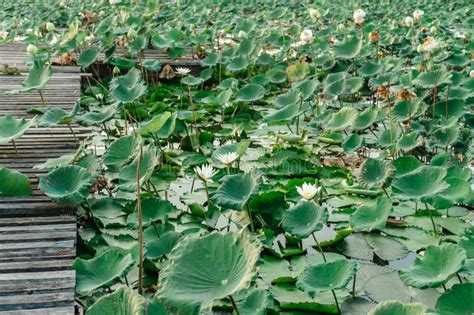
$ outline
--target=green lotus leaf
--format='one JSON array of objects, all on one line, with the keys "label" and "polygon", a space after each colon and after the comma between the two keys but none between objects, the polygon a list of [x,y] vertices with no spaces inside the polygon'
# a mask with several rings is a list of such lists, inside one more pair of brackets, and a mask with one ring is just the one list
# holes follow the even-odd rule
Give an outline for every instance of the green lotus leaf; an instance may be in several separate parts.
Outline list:
[{"label": "green lotus leaf", "polygon": [[423,139],[415,132],[410,132],[412,133],[407,133],[405,134],[399,139],[397,144],[400,149],[404,152],[408,152],[414,149],[422,144]]},{"label": "green lotus leaf", "polygon": [[352,123],[356,117],[358,111],[354,109],[349,107],[345,107],[341,109],[336,113],[333,113],[331,117],[325,126],[326,129],[334,131],[340,131],[345,129],[349,127]]},{"label": "green lotus leaf", "polygon": [[361,297],[357,297],[349,299],[348,299],[342,303],[340,311],[341,311],[341,314],[364,315],[367,315],[368,312],[376,306],[376,304]]},{"label": "green lotus leaf", "polygon": [[295,104],[290,104],[265,117],[265,120],[269,122],[269,123],[278,122],[286,122],[293,119],[299,115],[304,111],[300,110],[299,105]]},{"label": "green lotus leaf", "polygon": [[380,147],[385,148],[393,145],[397,142],[401,135],[401,131],[399,125],[393,122],[390,122],[390,124],[387,129],[385,129],[379,137],[378,144],[379,142]]},{"label": "green lotus leaf", "polygon": [[291,90],[290,92],[283,94],[278,95],[273,102],[276,108],[283,108],[288,106],[289,105],[293,105],[295,104],[300,100],[298,91],[294,90]]},{"label": "green lotus leaf", "polygon": [[469,315],[473,313],[474,307],[474,301],[473,297],[474,287],[474,283],[465,283],[461,284],[456,284],[441,296],[438,300],[436,304],[436,310],[438,314],[443,315],[452,315],[456,314],[463,315]]},{"label": "green lotus leaf", "polygon": [[283,216],[282,225],[287,232],[300,238],[306,238],[314,232],[321,230],[326,222],[329,215],[327,209],[319,206],[313,201],[302,202],[284,212]]},{"label": "green lotus leaf", "polygon": [[316,264],[308,266],[298,277],[297,286],[309,292],[325,291],[345,288],[356,272],[357,268],[355,261],[344,259],[339,259],[329,262]]},{"label": "green lotus leaf", "polygon": [[342,145],[344,152],[349,153],[351,153],[355,151],[361,147],[364,141],[363,137],[357,134],[354,133],[345,139]]},{"label": "green lotus leaf", "polygon": [[447,103],[445,100],[444,100],[435,104],[435,115],[439,117],[446,117],[446,118],[450,117],[455,117],[460,118],[458,117],[464,116],[463,115],[465,111],[465,103],[463,100],[459,99],[449,99]]},{"label": "green lotus leaf", "polygon": [[426,72],[421,74],[414,80],[413,81],[414,84],[419,86],[423,88],[432,88],[440,85],[445,83],[449,83],[451,79],[452,75],[452,74],[444,70],[436,70],[432,72]]},{"label": "green lotus leaf", "polygon": [[116,110],[115,106],[111,106],[102,111],[91,111],[77,117],[77,121],[81,123],[82,124],[89,126],[90,125],[97,125],[102,124],[109,120],[113,118],[116,112]]},{"label": "green lotus leaf", "polygon": [[253,173],[243,173],[239,174],[225,176],[223,181],[214,194],[213,197],[214,202],[220,207],[233,209],[238,211],[243,210],[252,195],[258,192],[258,177]]},{"label": "green lotus leaf", "polygon": [[421,199],[421,198],[433,195],[443,190],[448,187],[444,179],[447,170],[441,167],[429,166],[421,166],[412,171],[394,179],[392,183],[392,187],[397,194],[398,195],[404,198],[410,198]]},{"label": "green lotus leaf", "polygon": [[230,71],[239,71],[244,69],[248,67],[249,63],[249,61],[247,57],[243,56],[241,56],[234,58],[228,65],[227,63],[226,69]]},{"label": "green lotus leaf", "polygon": [[286,82],[287,76],[286,72],[283,69],[279,68],[273,68],[267,72],[266,75],[266,76],[270,82],[277,84],[281,83]]},{"label": "green lotus leaf", "polygon": [[384,196],[380,196],[382,197],[378,197],[374,203],[360,207],[351,215],[350,224],[354,231],[358,232],[360,231],[369,232],[375,229],[381,229],[385,227],[386,221],[390,212],[392,207],[392,203],[390,199]]},{"label": "green lotus leaf", "polygon": [[219,59],[219,55],[216,53],[209,53],[205,58],[201,60],[201,65],[205,67],[213,66],[214,65],[218,63]]},{"label": "green lotus leaf", "polygon": [[115,247],[110,247],[98,253],[98,255],[91,259],[87,260],[77,257],[72,267],[76,270],[76,291],[80,294],[87,294],[101,287],[109,287],[115,283],[117,279],[125,275],[134,263],[134,260],[131,253],[123,249]]},{"label": "green lotus leaf", "polygon": [[363,162],[363,163],[360,167],[359,181],[363,186],[370,187],[379,187],[383,185],[387,179],[390,174],[390,170],[387,163],[384,160],[370,158]]},{"label": "green lotus leaf", "polygon": [[433,245],[428,246],[423,257],[416,259],[410,269],[399,271],[400,279],[407,285],[422,289],[427,288],[434,288],[446,283],[452,276],[462,268],[466,259],[466,253],[460,246],[453,244],[445,243],[439,246]]},{"label": "green lotus leaf", "polygon": [[128,103],[133,101],[137,99],[143,95],[146,91],[147,87],[141,79],[141,73],[137,68],[133,68],[126,74],[113,79],[110,84],[112,97],[117,101],[123,103]]},{"label": "green lotus leaf", "polygon": [[99,55],[99,53],[98,49],[94,48],[89,48],[82,51],[77,61],[77,65],[78,65],[83,68],[87,68],[88,67],[96,61]]},{"label": "green lotus leaf", "polygon": [[369,107],[364,110],[364,111],[360,112],[354,120],[353,124],[352,126],[354,130],[363,130],[371,126],[376,120],[378,115],[378,111],[376,107]]},{"label": "green lotus leaf", "polygon": [[146,305],[147,306],[145,298],[132,290],[130,287],[120,287],[110,294],[101,297],[87,310],[86,315],[146,315]]},{"label": "green lotus leaf", "polygon": [[297,89],[301,94],[301,98],[302,96],[303,100],[308,100],[313,97],[315,92],[318,90],[320,83],[318,80],[314,80],[308,79],[303,81],[295,83],[294,89]]},{"label": "green lotus leaf", "polygon": [[155,116],[149,121],[143,124],[140,129],[140,135],[144,137],[145,137],[157,134],[166,124],[166,123],[172,116],[171,112],[167,111]]},{"label": "green lotus leaf", "polygon": [[149,60],[143,60],[141,64],[142,64],[143,68],[147,70],[148,71],[160,71],[162,67],[162,65],[160,61],[158,60],[153,60],[147,59]]},{"label": "green lotus leaf", "polygon": [[288,81],[291,82],[300,81],[306,78],[310,71],[310,67],[308,63],[304,62],[298,62],[298,63],[287,66],[286,73],[288,77]]},{"label": "green lotus leaf", "polygon": [[377,306],[368,313],[368,315],[426,315],[426,308],[424,305],[416,303],[403,303],[396,301],[384,301]]},{"label": "green lotus leaf", "polygon": [[370,61],[361,66],[357,71],[358,74],[364,77],[368,77],[380,74],[382,72],[383,68],[383,64],[377,63]]},{"label": "green lotus leaf", "polygon": [[170,263],[161,271],[158,283],[159,290],[157,294],[158,299],[164,304],[180,314],[200,314],[202,310],[211,309],[214,300],[228,297],[238,291],[247,288],[255,273],[255,264],[260,254],[260,245],[247,234],[243,232],[237,233],[214,233],[198,238],[191,238],[183,241],[173,250],[169,256]]},{"label": "green lotus leaf", "polygon": [[71,204],[79,202],[86,198],[94,179],[92,174],[86,169],[82,167],[74,165],[63,165],[45,175],[40,176],[39,187],[45,194],[54,200],[62,203]]},{"label": "green lotus leaf", "polygon": [[258,288],[250,291],[245,299],[238,303],[237,302],[238,309],[240,314],[245,315],[263,315],[267,314],[267,308],[273,307],[273,299],[270,294],[269,291],[262,288]]},{"label": "green lotus leaf", "polygon": [[465,54],[452,54],[446,61],[446,63],[454,67],[463,67],[470,63],[470,58]]},{"label": "green lotus leaf", "polygon": [[443,127],[437,129],[433,134],[438,143],[439,143],[444,147],[449,145],[455,142],[458,138],[460,133],[460,129],[458,125],[454,125],[452,126],[447,128],[443,128]]},{"label": "green lotus leaf", "polygon": [[204,80],[203,79],[199,77],[200,78],[190,75],[188,75],[182,79],[181,82],[186,85],[192,86],[196,86],[204,82]]},{"label": "green lotus leaf", "polygon": [[15,119],[12,115],[8,115],[0,117],[0,144],[4,144],[21,137],[27,129],[31,127],[36,121],[36,118],[31,119],[27,120],[23,118],[19,119]]},{"label": "green lotus leaf", "polygon": [[39,120],[38,123],[39,126],[48,127],[53,126],[57,124],[66,117],[68,116],[68,112],[60,108],[49,108],[43,115]]},{"label": "green lotus leaf", "polygon": [[401,100],[403,101],[396,102],[396,103],[392,109],[392,112],[395,119],[402,122],[410,118],[413,118],[417,113],[420,107],[421,101],[419,100],[411,100],[409,101],[405,100]]},{"label": "green lotus leaf", "polygon": [[341,242],[336,245],[339,251],[347,256],[359,259],[368,260],[372,260],[376,254],[376,256],[383,260],[388,261],[400,259],[405,257],[409,254],[406,246],[396,239],[391,237],[383,236],[374,233],[368,234],[364,234],[354,233],[344,239],[344,242]]},{"label": "green lotus leaf", "polygon": [[[164,223],[166,221],[168,214],[172,213],[177,211],[176,207],[169,201],[151,197],[142,200],[141,204],[142,208],[142,223],[145,228],[150,225],[160,221]],[[133,213],[129,215],[127,220],[127,224],[138,228],[138,217],[137,212],[133,212]]]},{"label": "green lotus leaf", "polygon": [[396,171],[396,175],[399,177],[404,174],[410,173],[422,165],[422,164],[418,159],[413,156],[403,156],[393,161],[393,165]]},{"label": "green lotus leaf", "polygon": [[22,84],[22,88],[11,92],[8,94],[14,94],[20,92],[27,92],[33,90],[42,90],[49,80],[52,74],[52,70],[50,66],[44,63],[46,62],[39,60],[35,60],[33,66],[30,70],[28,77],[26,79]]},{"label": "green lotus leaf", "polygon": [[163,234],[161,234],[159,238],[150,241],[146,243],[146,249],[147,247],[146,256],[149,259],[155,259],[160,258],[164,255],[168,255],[176,245],[177,245],[181,235],[178,233],[170,231]]},{"label": "green lotus leaf", "polygon": [[353,35],[352,37],[349,37],[339,44],[334,45],[333,49],[335,58],[346,59],[352,59],[356,57],[359,53],[362,47],[363,41],[363,39],[361,35],[359,39],[357,36]]},{"label": "green lotus leaf", "polygon": [[[158,155],[155,150],[147,147],[143,149],[141,161],[139,178],[140,176],[140,184],[143,185],[151,176],[158,162]],[[136,181],[138,162],[138,155],[130,164],[125,166],[121,171],[119,175],[119,186],[121,190],[132,192],[137,190]]]},{"label": "green lotus leaf", "polygon": [[111,143],[105,152],[102,158],[104,163],[108,167],[120,167],[131,160],[135,153],[137,149],[138,144],[135,135],[128,135],[120,138]]},{"label": "green lotus leaf", "polygon": [[247,84],[237,92],[236,97],[236,101],[247,102],[252,102],[260,99],[263,98],[266,92],[265,88],[263,86],[256,84]]},{"label": "green lotus leaf", "polygon": [[25,175],[19,172],[2,167],[0,167],[0,197],[21,196],[30,196],[33,192],[29,178]]}]

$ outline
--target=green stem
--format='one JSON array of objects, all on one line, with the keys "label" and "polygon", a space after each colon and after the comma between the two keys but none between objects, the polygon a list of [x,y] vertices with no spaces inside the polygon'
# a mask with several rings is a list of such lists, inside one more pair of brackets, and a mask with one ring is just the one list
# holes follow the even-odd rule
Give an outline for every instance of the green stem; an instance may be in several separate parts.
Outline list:
[{"label": "green stem", "polygon": [[250,226],[252,233],[256,232],[255,231],[253,221],[250,210],[247,204],[245,207],[249,218]]},{"label": "green stem", "polygon": [[356,272],[354,275],[352,287],[352,295],[354,299],[356,296]]},{"label": "green stem", "polygon": [[211,202],[209,196],[209,191],[207,181],[203,180],[205,188],[206,195],[208,207],[208,209],[211,204]]},{"label": "green stem", "polygon": [[15,153],[17,156],[18,154],[18,150],[14,139],[12,139],[12,143],[14,147]]},{"label": "green stem", "polygon": [[434,221],[432,213],[427,204],[425,203],[426,210],[428,211],[433,228],[435,234],[438,234],[435,222]]},{"label": "green stem", "polygon": [[333,288],[331,291],[333,295],[335,302],[338,314],[342,314],[341,313],[338,301],[336,296],[335,291]]},{"label": "green stem", "polygon": [[327,262],[324,252],[320,244],[317,240],[313,232],[312,234],[311,234],[319,249],[322,255],[324,262]]},{"label": "green stem", "polygon": [[238,309],[237,305],[233,297],[231,296],[233,295],[230,295],[228,296],[231,303],[237,315],[240,315],[240,313]]}]

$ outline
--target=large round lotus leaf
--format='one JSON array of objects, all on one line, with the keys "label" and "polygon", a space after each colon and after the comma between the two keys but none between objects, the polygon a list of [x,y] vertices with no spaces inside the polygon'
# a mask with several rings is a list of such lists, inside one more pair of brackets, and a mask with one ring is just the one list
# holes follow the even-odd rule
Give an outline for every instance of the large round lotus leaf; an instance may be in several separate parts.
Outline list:
[{"label": "large round lotus leaf", "polygon": [[397,102],[392,109],[393,117],[399,121],[404,121],[411,117],[413,117],[417,112],[419,108],[419,106],[421,102],[416,100],[412,100],[408,101],[404,100]]},{"label": "large round lotus leaf", "polygon": [[345,39],[342,43],[335,45],[334,46],[334,55],[336,58],[345,59],[352,59],[358,55],[362,47],[363,41],[363,39],[361,35],[359,39],[357,36],[353,35],[353,36]]},{"label": "large round lotus leaf", "polygon": [[219,55],[216,53],[209,53],[206,58],[205,58],[201,60],[201,65],[207,67],[212,66],[218,63],[219,59]]},{"label": "large round lotus leaf", "polygon": [[457,99],[451,99],[447,102],[444,100],[435,104],[435,115],[437,116],[449,118],[454,117],[461,117],[464,113],[465,103],[463,100]]},{"label": "large round lotus leaf", "polygon": [[297,286],[309,292],[333,290],[334,289],[341,289],[346,286],[355,274],[357,267],[356,263],[353,261],[345,259],[339,259],[334,261],[308,266],[298,278]]},{"label": "large round lotus leaf", "polygon": [[198,238],[182,240],[169,256],[170,263],[160,273],[158,284],[159,289],[157,296],[160,301],[180,314],[199,314],[204,309],[210,309],[214,300],[224,298],[240,290],[247,288],[255,273],[255,264],[260,254],[260,245],[246,234],[242,233],[214,233]]},{"label": "large round lotus leaf", "polygon": [[355,297],[355,298],[348,299],[342,303],[341,308],[341,314],[362,315],[367,315],[368,312],[372,309],[373,309],[376,304],[363,298],[359,297]]},{"label": "large round lotus leaf", "polygon": [[63,119],[68,116],[68,112],[60,108],[49,108],[43,115],[38,122],[39,127],[40,126],[45,127],[53,126],[57,124]]},{"label": "large round lotus leaf", "polygon": [[236,101],[249,102],[255,101],[260,99],[263,98],[266,92],[265,88],[263,86],[256,84],[247,84],[237,92],[236,97]]},{"label": "large round lotus leaf", "polygon": [[390,173],[390,169],[388,167],[386,162],[379,159],[369,158],[361,165],[360,170],[359,180],[362,185],[370,187],[377,187],[382,186],[385,182]]},{"label": "large round lotus leaf", "polygon": [[402,156],[393,161],[393,165],[395,169],[396,173],[397,176],[401,176],[401,175],[409,173],[413,171],[422,165],[422,163],[418,159],[413,156]]},{"label": "large round lotus leaf", "polygon": [[45,65],[45,61],[35,60],[33,66],[30,70],[29,74],[25,81],[22,84],[22,88],[17,91],[12,92],[14,93],[19,91],[21,92],[25,92],[33,90],[40,90],[46,85],[52,74],[52,70],[49,65]]},{"label": "large round lotus leaf", "polygon": [[380,74],[381,73],[383,68],[383,64],[369,61],[361,66],[357,71],[357,72],[360,76],[367,77],[368,77]]},{"label": "large round lotus leaf", "polygon": [[21,137],[24,133],[31,125],[35,123],[36,119],[25,120],[24,118],[20,119],[15,119],[12,115],[7,115],[0,118],[0,144],[4,144],[9,142],[10,140],[14,140]]},{"label": "large round lotus leaf", "polygon": [[306,78],[310,71],[310,67],[308,63],[304,62],[299,62],[288,66],[286,70],[287,75],[290,82],[293,82],[302,80]]},{"label": "large round lotus leaf", "polygon": [[101,297],[87,310],[86,315],[146,315],[146,301],[144,297],[135,292],[130,287],[120,287],[110,294]]},{"label": "large round lotus leaf", "polygon": [[205,81],[201,78],[196,77],[191,75],[187,75],[189,76],[184,77],[181,81],[183,84],[191,86],[196,86],[204,82]]},{"label": "large round lotus leaf", "polygon": [[358,111],[353,108],[349,107],[344,107],[336,113],[333,113],[331,117],[325,126],[326,129],[334,131],[340,131],[345,129],[350,126],[356,117]]},{"label": "large round lotus leaf", "polygon": [[258,288],[250,291],[244,300],[238,303],[237,304],[240,315],[267,315],[267,308],[273,307],[273,299],[268,290],[262,288]]},{"label": "large round lotus leaf", "polygon": [[31,186],[31,182],[27,176],[19,172],[11,170],[7,168],[0,167],[0,197],[13,196],[30,196],[33,192]]},{"label": "large round lotus leaf", "polygon": [[354,133],[345,139],[342,145],[344,152],[348,153],[352,153],[353,152],[362,146],[363,140],[364,142],[364,137],[361,136],[357,134]]},{"label": "large round lotus leaf", "polygon": [[226,66],[226,70],[236,72],[234,71],[239,71],[244,69],[248,67],[249,63],[249,59],[247,57],[243,56],[240,56],[235,58]]},{"label": "large round lotus leaf", "polygon": [[369,232],[375,229],[381,229],[385,227],[386,221],[390,212],[392,207],[392,203],[390,198],[383,196],[377,198],[375,202],[358,208],[351,216],[350,220],[350,224],[354,231],[360,231]]},{"label": "large round lotus leaf", "polygon": [[418,199],[435,194],[448,187],[444,180],[447,173],[446,169],[441,167],[427,166],[421,166],[410,172],[394,179],[392,186],[395,192],[400,196],[406,198],[414,198]]},{"label": "large round lotus leaf", "polygon": [[[177,211],[176,207],[169,201],[160,199],[153,197],[143,199],[141,203],[142,211],[142,222],[145,227],[151,224],[155,223],[159,221],[165,222],[166,219],[169,213],[172,213]],[[131,213],[127,220],[127,224],[137,227],[138,225],[138,217],[136,212]]]},{"label": "large round lotus leaf", "polygon": [[436,70],[432,72],[425,72],[419,75],[413,82],[416,85],[418,85],[424,88],[432,88],[440,85],[441,84],[450,82],[450,81],[452,74],[443,70]]},{"label": "large round lotus leaf", "polygon": [[243,210],[251,196],[257,192],[258,184],[258,177],[252,173],[243,173],[239,174],[225,176],[221,184],[213,195],[213,199],[216,204],[221,207],[237,210]]},{"label": "large round lotus leaf", "polygon": [[400,271],[400,278],[405,284],[419,288],[432,288],[437,287],[445,283],[457,272],[462,268],[466,259],[466,252],[458,245],[446,243],[438,246],[431,245],[427,247],[424,256],[416,259],[410,269]]},{"label": "large round lotus leaf", "polygon": [[[158,162],[156,150],[151,148],[143,148],[143,151],[140,166],[140,184],[143,185],[151,176]],[[125,166],[121,171],[119,175],[119,185],[120,189],[127,191],[136,191],[136,179],[138,163],[138,155],[130,164]]]},{"label": "large round lotus leaf", "polygon": [[81,124],[88,125],[96,125],[101,124],[111,119],[112,119],[116,112],[116,108],[113,106],[109,106],[106,110],[102,111],[91,111],[77,117],[77,119]]},{"label": "large round lotus leaf", "polygon": [[396,301],[388,301],[381,303],[376,307],[369,312],[368,315],[426,315],[426,308],[424,305],[416,303],[407,303],[407,304]]},{"label": "large round lotus leaf", "polygon": [[39,187],[46,195],[59,202],[68,204],[80,202],[88,195],[93,180],[93,176],[87,169],[74,165],[65,165],[58,168],[45,175],[40,176]]},{"label": "large round lotus leaf", "polygon": [[108,147],[103,156],[103,161],[106,166],[111,167],[119,167],[126,163],[132,159],[137,148],[137,141],[135,135],[131,135],[123,137],[116,140]]},{"label": "large round lotus leaf", "polygon": [[94,48],[88,48],[83,51],[80,55],[77,61],[77,64],[83,68],[87,68],[88,67],[98,59],[99,53],[98,49]]},{"label": "large round lotus leaf", "polygon": [[288,122],[288,121],[293,119],[297,116],[301,114],[302,112],[297,104],[290,104],[265,117],[265,120],[270,123],[279,122]]},{"label": "large round lotus leaf", "polygon": [[311,98],[319,87],[320,82],[317,80],[311,80],[309,79],[304,81],[296,83],[295,88],[302,94],[300,94],[303,99],[303,100],[307,100]]},{"label": "large round lotus leaf", "polygon": [[146,92],[147,86],[142,82],[141,78],[141,74],[139,70],[133,67],[127,74],[113,79],[110,84],[111,90],[111,94],[114,99],[119,102],[126,103],[131,102],[142,96]]},{"label": "large round lotus leaf", "polygon": [[110,247],[103,251],[93,258],[88,260],[77,258],[73,265],[76,272],[76,291],[80,294],[86,294],[104,286],[106,287],[114,284],[115,280],[123,276],[130,268],[134,263],[131,253],[123,249],[115,247]]},{"label": "large round lotus leaf", "polygon": [[158,133],[166,124],[166,123],[172,115],[170,112],[165,112],[158,115],[157,115],[149,121],[142,125],[140,129],[140,135],[145,137],[154,135]]},{"label": "large round lotus leaf", "polygon": [[354,121],[352,126],[354,130],[363,130],[371,126],[375,121],[377,119],[378,111],[376,107],[369,107],[365,109],[365,110],[358,114]]},{"label": "large round lotus leaf", "polygon": [[462,284],[456,284],[449,290],[442,295],[438,300],[436,304],[436,310],[439,315],[472,315],[474,308],[474,283],[464,283]]},{"label": "large round lotus leaf", "polygon": [[310,201],[308,202],[302,202],[284,212],[282,224],[284,229],[289,233],[301,238],[306,238],[312,233],[320,230],[327,221],[328,215],[326,208],[318,206],[314,201]]}]

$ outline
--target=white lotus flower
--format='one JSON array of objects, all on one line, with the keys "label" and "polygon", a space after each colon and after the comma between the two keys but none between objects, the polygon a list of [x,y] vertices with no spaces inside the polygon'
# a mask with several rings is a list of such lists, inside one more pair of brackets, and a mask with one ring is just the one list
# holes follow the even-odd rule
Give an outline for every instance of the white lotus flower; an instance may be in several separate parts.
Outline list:
[{"label": "white lotus flower", "polygon": [[430,52],[438,48],[439,44],[433,37],[429,36],[430,37],[427,37],[422,45],[424,49],[424,51]]},{"label": "white lotus flower", "polygon": [[55,30],[55,25],[51,22],[47,22],[46,25],[46,30],[49,32],[51,32]]},{"label": "white lotus flower", "polygon": [[223,154],[219,154],[215,157],[223,164],[229,166],[238,158],[238,154],[235,152],[230,152],[228,153]]},{"label": "white lotus flower", "polygon": [[0,32],[0,37],[4,38],[8,36],[9,34],[9,32],[7,31],[4,31]]},{"label": "white lotus flower", "polygon": [[305,183],[301,186],[295,188],[297,188],[297,191],[302,198],[306,200],[312,200],[320,190],[321,188],[316,187],[316,185],[315,184],[311,184]]},{"label": "white lotus flower", "polygon": [[413,18],[409,16],[406,16],[404,22],[405,26],[409,27],[413,25]]},{"label": "white lotus flower", "polygon": [[175,69],[177,74],[183,76],[187,75],[192,71],[189,68],[179,67]]},{"label": "white lotus flower", "polygon": [[469,77],[474,78],[474,70],[471,70],[469,73]]},{"label": "white lotus flower", "polygon": [[87,36],[84,38],[88,43],[91,43],[93,39],[94,40],[95,39],[95,35],[93,34],[91,34]]},{"label": "white lotus flower", "polygon": [[115,5],[121,3],[121,0],[109,0],[109,4],[111,5]]},{"label": "white lotus flower", "polygon": [[237,35],[238,38],[242,40],[247,39],[248,37],[247,33],[245,31],[241,30],[240,30]]},{"label": "white lotus flower", "polygon": [[366,13],[363,9],[359,9],[355,11],[353,15],[353,18],[356,24],[361,24],[363,23],[365,19]]},{"label": "white lotus flower", "polygon": [[217,171],[214,168],[214,167],[208,164],[209,165],[204,165],[201,167],[195,167],[194,170],[197,176],[202,180],[206,182],[212,181],[211,178],[215,175]]},{"label": "white lotus flower", "polygon": [[52,46],[57,44],[59,41],[57,37],[55,36],[53,36],[50,42],[50,46],[51,44]]},{"label": "white lotus flower", "polygon": [[319,11],[319,10],[312,8],[310,8],[309,11],[309,15],[311,19],[317,19],[321,17],[321,15]]},{"label": "white lotus flower", "polygon": [[31,44],[30,43],[27,47],[27,53],[31,56],[35,55],[38,51],[38,49],[35,45]]},{"label": "white lotus flower", "polygon": [[423,15],[424,15],[424,11],[420,10],[415,10],[413,13],[413,17],[415,21],[416,21],[420,20]]},{"label": "white lotus flower", "polygon": [[313,39],[313,35],[312,31],[308,29],[304,29],[301,33],[300,36],[300,40],[307,43],[312,41],[311,40]]},{"label": "white lotus flower", "polygon": [[424,46],[421,44],[417,46],[417,52],[421,54],[425,51]]}]

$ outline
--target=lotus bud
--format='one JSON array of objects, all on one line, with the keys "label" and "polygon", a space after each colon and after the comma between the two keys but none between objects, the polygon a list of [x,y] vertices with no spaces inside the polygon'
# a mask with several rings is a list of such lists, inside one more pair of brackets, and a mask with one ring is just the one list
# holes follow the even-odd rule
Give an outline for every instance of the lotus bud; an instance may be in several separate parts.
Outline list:
[{"label": "lotus bud", "polygon": [[30,43],[27,47],[27,53],[31,56],[33,56],[37,54],[38,50],[38,49],[35,45],[31,44]]},{"label": "lotus bud", "polygon": [[345,25],[341,23],[342,24],[338,24],[336,30],[340,32],[343,31],[344,31],[345,27]]},{"label": "lotus bud", "polygon": [[130,38],[135,38],[138,34],[136,30],[132,28],[130,28],[127,35]]},{"label": "lotus bud", "polygon": [[421,44],[417,46],[417,52],[421,54],[424,53],[425,50],[423,44],[422,46]]},{"label": "lotus bud", "polygon": [[310,18],[314,20],[320,18],[321,16],[320,12],[319,11],[319,10],[312,8],[310,9],[309,10],[309,14]]},{"label": "lotus bud", "polygon": [[376,43],[379,41],[379,36],[378,32],[374,31],[369,33],[369,38],[371,42]]},{"label": "lotus bud", "polygon": [[53,23],[49,22],[47,22],[46,25],[46,29],[48,32],[52,32],[55,31],[55,25]]},{"label": "lotus bud", "polygon": [[120,74],[121,72],[120,68],[116,66],[113,68],[113,74],[116,75]]},{"label": "lotus bud", "polygon": [[363,24],[363,23],[365,19],[366,13],[363,9],[359,9],[355,11],[353,15],[353,18],[356,24],[360,25]]},{"label": "lotus bud", "polygon": [[424,15],[424,11],[420,10],[415,10],[413,13],[413,17],[415,21],[416,21],[420,20],[423,15]]},{"label": "lotus bud", "polygon": [[430,29],[430,32],[433,33],[437,32],[437,27],[436,26],[432,26]]},{"label": "lotus bud", "polygon": [[247,39],[248,37],[247,33],[244,31],[240,30],[238,33],[237,37],[242,40]]},{"label": "lotus bud", "polygon": [[409,16],[406,16],[404,22],[405,26],[409,27],[413,25],[413,18]]},{"label": "lotus bud", "polygon": [[469,77],[474,78],[474,70],[471,70],[469,73]]}]

